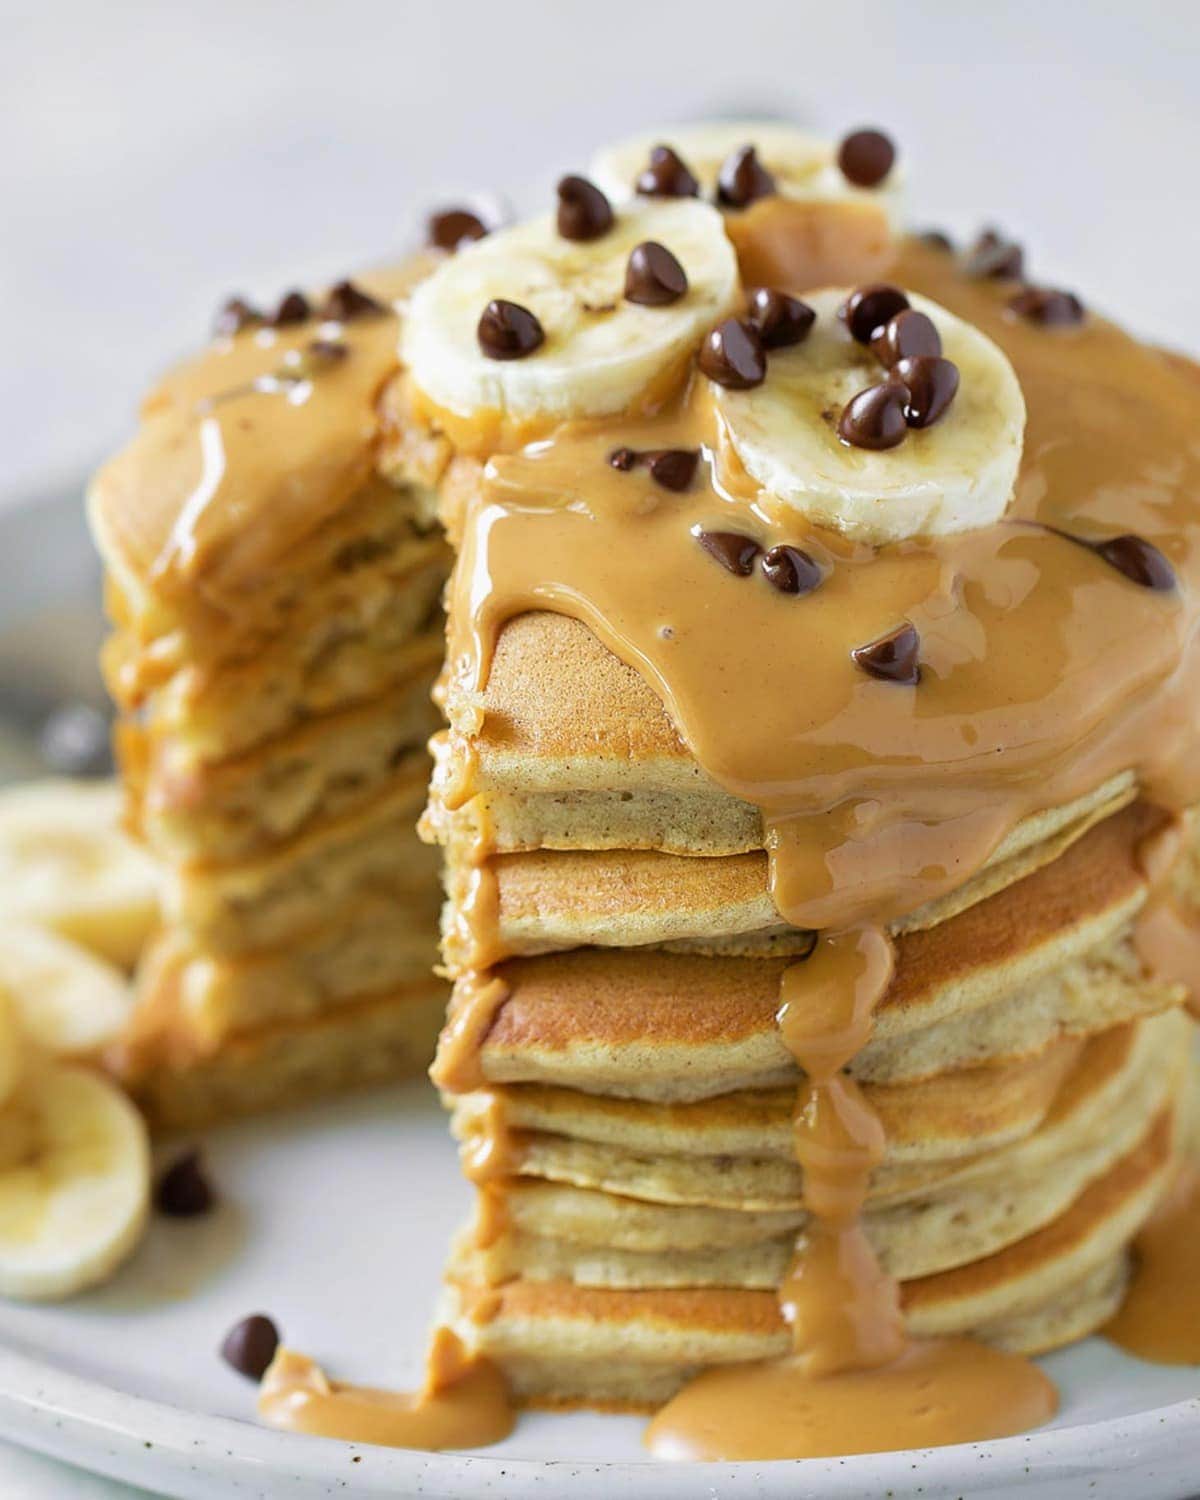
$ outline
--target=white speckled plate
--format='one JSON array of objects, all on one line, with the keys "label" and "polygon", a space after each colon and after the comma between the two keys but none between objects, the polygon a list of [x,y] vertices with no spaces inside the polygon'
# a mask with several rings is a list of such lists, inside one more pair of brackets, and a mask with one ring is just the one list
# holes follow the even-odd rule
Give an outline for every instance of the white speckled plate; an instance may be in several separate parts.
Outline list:
[{"label": "white speckled plate", "polygon": [[[107,1475],[187,1500],[253,1496],[282,1500],[342,1494],[611,1500],[614,1492],[673,1500],[701,1497],[916,1496],[937,1500],[1008,1495],[1183,1500],[1200,1492],[1200,1370],[1141,1365],[1097,1339],[1045,1361],[1065,1398],[1057,1424],[1034,1434],[987,1444],[796,1464],[683,1466],[651,1465],[642,1458],[640,1419],[589,1414],[527,1416],[507,1442],[478,1457],[409,1453],[278,1434],[254,1424],[254,1389],[228,1369],[214,1352],[228,1326],[253,1310],[271,1313],[291,1341],[346,1378],[402,1387],[415,1383],[445,1246],[468,1203],[442,1113],[427,1085],[417,1083],[214,1131],[205,1148],[223,1202],[209,1220],[156,1222],[140,1252],[112,1285],[61,1307],[0,1306],[0,1435]],[[96,578],[75,504],[52,499],[43,506],[0,512],[0,546],[7,586],[0,593],[0,758],[26,772],[34,767],[27,743],[4,734],[5,705],[30,682],[40,693],[90,694],[95,679],[83,665],[98,636],[94,605]]]}]

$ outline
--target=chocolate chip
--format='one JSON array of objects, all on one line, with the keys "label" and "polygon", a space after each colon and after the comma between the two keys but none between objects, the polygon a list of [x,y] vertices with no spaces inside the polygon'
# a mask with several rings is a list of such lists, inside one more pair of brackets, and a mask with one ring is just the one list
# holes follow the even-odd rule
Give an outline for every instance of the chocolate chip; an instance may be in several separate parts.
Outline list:
[{"label": "chocolate chip", "polygon": [[214,321],[213,330],[216,335],[228,337],[236,334],[245,328],[262,322],[262,314],[240,296],[232,296],[222,305]]},{"label": "chocolate chip", "polygon": [[656,197],[686,197],[697,196],[701,190],[699,182],[677,153],[668,145],[659,145],[652,148],[648,165],[636,179],[635,189],[638,195]]},{"label": "chocolate chip", "polygon": [[942,343],[935,325],[925,313],[908,308],[889,320],[871,341],[871,349],[886,367],[891,368],[901,359],[919,356],[941,356]]},{"label": "chocolate chip", "polygon": [[367,317],[378,316],[389,311],[385,305],[359,288],[351,280],[343,280],[330,288],[320,314],[323,319],[344,323]]},{"label": "chocolate chip", "polygon": [[736,532],[708,531],[698,526],[692,529],[692,534],[703,548],[730,573],[740,577],[747,577],[752,573],[755,561],[762,550],[753,538]]},{"label": "chocolate chip", "polygon": [[876,129],[861,129],[846,136],[839,147],[837,160],[844,177],[855,186],[872,189],[884,180],[894,165],[896,154],[894,145],[888,136]]},{"label": "chocolate chip", "polygon": [[814,590],[822,580],[823,574],[819,566],[807,552],[802,549],[786,544],[778,544],[769,549],[762,557],[760,567],[767,581],[779,591],[791,595],[805,595]]},{"label": "chocolate chip", "polygon": [[527,357],[544,343],[545,335],[540,323],[532,312],[518,304],[500,299],[495,299],[488,303],[477,324],[477,338],[481,351],[486,357],[498,360],[512,360]]},{"label": "chocolate chip", "polygon": [[724,207],[744,208],[755,201],[776,192],[776,179],[759,161],[754,145],[744,145],[731,153],[720,169],[717,191],[717,202]]},{"label": "chocolate chip", "polygon": [[283,364],[275,373],[275,379],[286,382],[296,382],[309,379],[346,359],[351,351],[346,344],[335,340],[318,339],[310,341],[303,349],[294,349],[285,354]]},{"label": "chocolate chip", "polygon": [[799,299],[770,288],[758,288],[751,294],[747,322],[756,330],[764,349],[788,347],[801,343],[808,335],[816,320],[815,310]]},{"label": "chocolate chip", "polygon": [[155,1186],[154,1199],[157,1210],[165,1216],[179,1218],[190,1218],[208,1213],[216,1203],[215,1193],[204,1171],[199,1150],[191,1149],[179,1156],[160,1176]]},{"label": "chocolate chip", "polygon": [[557,214],[557,229],[561,236],[572,241],[589,241],[600,237],[612,227],[614,220],[612,207],[603,192],[587,179],[576,175],[562,177],[557,186],[558,203]]},{"label": "chocolate chip", "polygon": [[866,388],[851,398],[841,414],[837,430],[841,439],[852,446],[870,450],[886,450],[894,447],[903,441],[907,431],[905,408],[908,397],[907,388],[892,381]]},{"label": "chocolate chip", "polygon": [[839,309],[839,315],[853,338],[859,343],[870,344],[892,318],[909,307],[908,298],[899,288],[886,284],[871,284],[854,290]]},{"label": "chocolate chip", "polygon": [[953,241],[944,231],[934,228],[930,228],[917,233],[916,238],[923,244],[930,248],[947,253],[953,253],[954,249]]},{"label": "chocolate chip", "polygon": [[260,1380],[275,1356],[280,1340],[279,1332],[271,1319],[261,1314],[255,1314],[244,1319],[230,1329],[220,1347],[221,1357],[238,1372],[254,1380]]},{"label": "chocolate chip", "polygon": [[1023,273],[1024,259],[1022,247],[993,229],[985,229],[968,252],[965,264],[966,273],[973,277],[984,279],[1018,279]]},{"label": "chocolate chip", "polygon": [[693,480],[700,455],[699,449],[665,449],[646,454],[647,467],[652,479],[662,487],[675,492],[685,491]]},{"label": "chocolate chip", "polygon": [[634,448],[622,447],[612,451],[608,457],[608,463],[617,470],[624,472],[631,471],[638,461],[639,456]]},{"label": "chocolate chip", "polygon": [[427,220],[426,229],[427,243],[435,248],[450,251],[458,249],[462,244],[481,239],[489,233],[489,228],[476,213],[463,207],[454,206],[432,213]]},{"label": "chocolate chip", "polygon": [[1085,309],[1080,299],[1070,292],[1049,288],[1026,286],[1007,303],[1010,311],[1029,321],[1042,326],[1068,326],[1080,324],[1085,318]]},{"label": "chocolate chip", "polygon": [[626,268],[624,294],[626,300],[643,306],[660,306],[672,304],[681,298],[689,289],[686,274],[676,257],[663,245],[655,241],[643,241],[634,247],[629,256]]},{"label": "chocolate chip", "polygon": [[905,622],[891,632],[866,645],[852,649],[851,655],[855,663],[867,674],[881,680],[914,687],[920,681],[921,671],[919,660],[920,638],[911,623]]},{"label": "chocolate chip", "polygon": [[734,318],[727,318],[710,330],[701,345],[698,362],[701,372],[716,383],[728,389],[743,390],[758,386],[765,378],[767,369],[765,352],[758,331],[748,322]]},{"label": "chocolate chip", "polygon": [[1091,544],[1096,552],[1108,563],[1137,585],[1157,591],[1172,590],[1176,585],[1176,576],[1170,563],[1156,546],[1133,534],[1124,534],[1099,543]]},{"label": "chocolate chip", "polygon": [[304,294],[296,290],[292,290],[283,297],[274,312],[267,321],[273,326],[279,327],[302,323],[311,316],[310,303]]},{"label": "chocolate chip", "polygon": [[904,405],[904,418],[908,426],[914,428],[926,428],[939,421],[952,403],[959,388],[959,372],[957,366],[948,359],[934,356],[918,356],[900,359],[893,372],[909,395]]}]

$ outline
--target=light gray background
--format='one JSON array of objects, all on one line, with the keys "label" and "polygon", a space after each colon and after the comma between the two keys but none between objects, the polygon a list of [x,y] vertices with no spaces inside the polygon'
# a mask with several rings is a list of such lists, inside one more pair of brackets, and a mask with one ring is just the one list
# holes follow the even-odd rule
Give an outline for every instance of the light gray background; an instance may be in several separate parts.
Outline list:
[{"label": "light gray background", "polygon": [[[199,4],[0,0],[0,499],[70,483],[129,431],[136,397],[151,372],[203,337],[216,302],[235,289],[268,298],[293,281],[332,279],[401,245],[415,211],[469,188],[523,187],[584,164],[598,140],[709,112],[783,112],[832,132],[877,122],[895,134],[910,173],[912,221],[945,224],[961,235],[990,218],[1025,240],[1036,277],[1062,283],[1149,336],[1195,350],[1200,346],[1200,4],[1187,0],[1126,4],[960,0],[702,0],[658,5],[646,0],[322,0],[205,0]],[[0,1489],[21,1500],[118,1493],[0,1449]]]}]

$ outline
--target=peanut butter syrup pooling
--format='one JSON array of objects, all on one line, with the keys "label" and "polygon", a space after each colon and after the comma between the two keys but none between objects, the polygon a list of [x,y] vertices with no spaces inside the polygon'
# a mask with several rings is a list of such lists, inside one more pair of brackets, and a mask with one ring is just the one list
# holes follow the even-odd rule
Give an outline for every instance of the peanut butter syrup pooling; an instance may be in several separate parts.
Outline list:
[{"label": "peanut butter syrup pooling", "polygon": [[[966,883],[1027,815],[1065,805],[1131,770],[1150,799],[1175,812],[1200,794],[1195,737],[1200,685],[1196,595],[1200,574],[1200,463],[1196,387],[1186,368],[1095,318],[1071,329],[1028,325],[1007,309],[1012,286],[968,280],[950,255],[911,243],[891,279],[939,302],[995,339],[1014,364],[1029,411],[1022,464],[1009,515],[986,529],[873,549],[811,526],[749,480],[726,441],[703,379],[695,377],[652,413],[563,426],[541,441],[493,456],[467,509],[451,604],[450,673],[483,709],[493,650],[507,619],[543,609],[577,617],[654,688],[702,770],[728,792],[761,809],[774,903],[786,922],[820,934],[810,957],[784,971],[778,1018],[781,1036],[804,1074],[794,1119],[809,1219],[779,1293],[794,1345],[785,1361],[704,1374],[661,1412],[649,1431],[652,1450],[668,1457],[792,1457],[961,1441],[1021,1430],[1053,1414],[1054,1389],[1030,1363],[961,1340],[914,1346],[905,1341],[899,1289],[879,1266],[860,1221],[868,1183],[886,1148],[882,1126],[843,1069],[865,1042],[892,971],[888,927]],[[723,568],[696,540],[695,531],[739,532],[763,551],[781,543],[803,548],[823,570],[820,587],[800,598]],[[877,681],[857,668],[850,653],[907,622],[920,639],[920,683]],[[617,448],[702,450],[697,480],[682,494],[657,489],[642,471],[614,470],[607,457]],[[1140,587],[1090,545],[1132,533],[1160,550],[1178,579],[1169,591]],[[468,951],[495,954],[495,929],[474,935]]]}]

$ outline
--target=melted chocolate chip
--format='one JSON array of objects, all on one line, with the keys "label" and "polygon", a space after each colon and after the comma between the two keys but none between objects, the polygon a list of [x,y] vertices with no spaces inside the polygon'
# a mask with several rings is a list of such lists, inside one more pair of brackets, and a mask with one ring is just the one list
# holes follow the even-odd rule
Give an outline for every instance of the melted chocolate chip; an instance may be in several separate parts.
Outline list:
[{"label": "melted chocolate chip", "polygon": [[875,188],[886,178],[894,165],[896,154],[894,145],[888,136],[876,129],[861,129],[846,136],[839,147],[838,165],[844,177],[853,185],[864,188]]},{"label": "melted chocolate chip", "polygon": [[191,1149],[179,1156],[160,1176],[155,1186],[154,1201],[158,1211],[167,1217],[188,1218],[203,1215],[209,1212],[215,1204],[216,1195],[204,1171],[199,1150]]},{"label": "melted chocolate chip", "polygon": [[450,251],[458,249],[462,244],[481,239],[489,233],[489,229],[479,216],[467,208],[455,206],[431,214],[427,220],[426,229],[427,243],[435,248]]},{"label": "melted chocolate chip", "polygon": [[853,338],[860,343],[869,345],[893,317],[909,308],[908,298],[899,288],[886,284],[873,284],[855,289],[839,309],[839,315]]},{"label": "melted chocolate chip", "polygon": [[909,395],[904,405],[904,418],[908,426],[914,428],[926,428],[937,422],[946,412],[954,399],[959,387],[959,372],[957,366],[948,359],[934,356],[918,356],[900,359],[892,371]]},{"label": "melted chocolate chip", "polygon": [[608,463],[614,468],[622,472],[627,472],[633,469],[639,459],[639,455],[634,449],[627,447],[622,447],[612,451],[608,457]]},{"label": "melted chocolate chip", "polygon": [[916,237],[920,242],[930,248],[947,253],[953,253],[954,247],[952,239],[943,231],[935,228],[931,228],[919,232]]},{"label": "melted chocolate chip", "polygon": [[532,312],[518,304],[500,299],[493,299],[485,308],[477,326],[477,340],[483,354],[490,359],[511,360],[527,357],[543,344],[545,336],[540,323]]},{"label": "melted chocolate chip", "polygon": [[306,321],[311,315],[311,307],[307,298],[301,291],[291,290],[283,297],[274,312],[267,321],[273,326],[279,327],[297,324]]},{"label": "melted chocolate chip", "polygon": [[275,1356],[280,1340],[279,1332],[271,1319],[261,1314],[255,1314],[244,1319],[230,1329],[220,1348],[221,1357],[238,1372],[254,1380],[260,1380]]},{"label": "melted chocolate chip", "polygon": [[687,277],[681,264],[666,247],[655,241],[644,241],[633,248],[627,261],[624,289],[625,299],[638,305],[653,306],[669,305],[680,299],[688,289]]},{"label": "melted chocolate chip", "polygon": [[891,632],[866,645],[852,649],[851,656],[857,666],[869,675],[880,680],[911,686],[916,686],[922,676],[919,661],[920,640],[917,631],[910,623],[905,622]]},{"label": "melted chocolate chip", "polygon": [[905,411],[908,394],[907,388],[891,381],[866,388],[851,398],[841,414],[837,429],[839,437],[851,446],[872,450],[885,450],[895,447],[904,440],[907,430]]},{"label": "melted chocolate chip", "polygon": [[613,226],[614,218],[612,207],[603,192],[587,179],[576,175],[562,177],[557,186],[558,205],[556,222],[559,235],[571,241],[589,241],[599,238]]},{"label": "melted chocolate chip", "polygon": [[985,229],[968,252],[965,264],[965,272],[970,276],[983,279],[1018,279],[1023,274],[1024,258],[1022,247],[1014,241],[1009,240],[994,229]]},{"label": "melted chocolate chip", "polygon": [[707,531],[697,526],[693,528],[692,534],[703,548],[730,573],[740,577],[747,577],[752,573],[755,562],[762,549],[754,539],[740,533],[720,531]]},{"label": "melted chocolate chip", "polygon": [[635,189],[638,195],[656,197],[686,197],[697,196],[701,190],[699,182],[677,153],[668,145],[658,145],[652,149],[648,165],[636,179]]},{"label": "melted chocolate chip", "polygon": [[774,289],[758,288],[751,294],[746,321],[755,329],[764,348],[771,349],[793,346],[800,343],[807,337],[815,322],[816,316],[815,310],[799,299]]},{"label": "melted chocolate chip", "polygon": [[213,330],[217,336],[230,337],[247,327],[259,324],[263,321],[262,314],[240,296],[235,296],[228,299],[219,310],[214,321]]},{"label": "melted chocolate chip", "polygon": [[765,379],[767,367],[765,354],[758,330],[748,322],[729,317],[709,331],[701,346],[698,361],[701,372],[716,383],[728,389],[743,390],[757,386]]},{"label": "melted chocolate chip", "polygon": [[1027,286],[1014,296],[1008,303],[1009,310],[1021,317],[1038,325],[1059,327],[1077,325],[1085,319],[1085,309],[1080,299],[1072,293],[1057,289]]},{"label": "melted chocolate chip", "polygon": [[762,572],[769,583],[782,593],[799,596],[812,592],[822,582],[823,574],[819,566],[807,552],[802,549],[786,544],[779,544],[769,549],[762,557],[760,565]]},{"label": "melted chocolate chip", "polygon": [[346,344],[335,340],[318,339],[310,341],[303,349],[289,351],[284,357],[283,365],[275,374],[279,380],[293,382],[310,379],[346,359],[351,351]]},{"label": "melted chocolate chip", "polygon": [[351,280],[344,280],[331,287],[319,314],[323,319],[344,323],[367,317],[378,316],[389,311],[385,305],[359,288]]},{"label": "melted chocolate chip", "polygon": [[693,480],[700,455],[699,449],[665,449],[646,454],[647,467],[652,479],[662,487],[675,492],[681,492],[687,489]]},{"label": "melted chocolate chip", "polygon": [[1170,563],[1157,547],[1134,534],[1124,534],[1099,543],[1092,544],[1096,552],[1108,563],[1135,584],[1157,591],[1167,591],[1176,587],[1176,576]]},{"label": "melted chocolate chip", "polygon": [[773,194],[776,190],[776,179],[759,161],[756,149],[753,145],[744,145],[731,153],[720,169],[717,191],[717,200],[720,205],[729,208],[744,208],[756,200]]},{"label": "melted chocolate chip", "polygon": [[890,319],[871,341],[871,349],[886,367],[891,368],[901,359],[922,356],[940,356],[942,351],[940,335],[932,321],[925,313],[909,308]]}]

